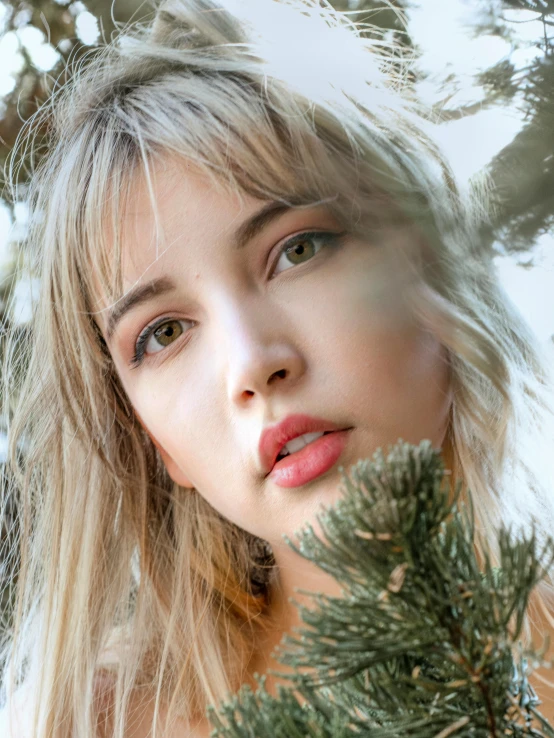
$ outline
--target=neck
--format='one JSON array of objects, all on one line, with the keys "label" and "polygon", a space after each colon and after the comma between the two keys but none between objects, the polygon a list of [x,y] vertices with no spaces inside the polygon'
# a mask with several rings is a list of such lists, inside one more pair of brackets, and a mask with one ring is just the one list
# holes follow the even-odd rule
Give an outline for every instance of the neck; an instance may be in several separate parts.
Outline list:
[{"label": "neck", "polygon": [[255,652],[248,666],[248,683],[255,689],[257,685],[253,677],[255,673],[266,675],[266,689],[276,697],[276,685],[286,683],[286,678],[268,674],[269,669],[287,674],[293,671],[292,667],[286,666],[278,662],[274,651],[286,634],[293,636],[297,628],[305,627],[298,608],[290,599],[312,610],[316,605],[310,595],[297,591],[315,592],[332,596],[340,596],[341,588],[334,578],[317,567],[311,562],[304,559],[288,548],[275,554],[276,564],[276,573],[271,583],[268,610],[266,616],[267,625],[260,634]]}]

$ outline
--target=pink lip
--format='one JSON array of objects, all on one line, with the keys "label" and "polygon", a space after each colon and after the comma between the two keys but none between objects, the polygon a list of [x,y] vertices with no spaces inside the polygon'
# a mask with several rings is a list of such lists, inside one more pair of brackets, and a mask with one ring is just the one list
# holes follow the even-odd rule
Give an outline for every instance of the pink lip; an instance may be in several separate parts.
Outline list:
[{"label": "pink lip", "polygon": [[259,445],[259,455],[263,469],[266,475],[271,471],[275,464],[279,453],[283,446],[291,440],[303,434],[324,431],[338,431],[344,428],[330,421],[303,414],[294,414],[287,417],[282,421],[271,427],[264,430],[261,435]]},{"label": "pink lip", "polygon": [[331,468],[338,460],[346,444],[351,429],[337,431],[327,434],[310,443],[302,449],[287,456],[277,462],[269,475],[273,482],[279,486],[287,488],[300,486],[313,480]]}]

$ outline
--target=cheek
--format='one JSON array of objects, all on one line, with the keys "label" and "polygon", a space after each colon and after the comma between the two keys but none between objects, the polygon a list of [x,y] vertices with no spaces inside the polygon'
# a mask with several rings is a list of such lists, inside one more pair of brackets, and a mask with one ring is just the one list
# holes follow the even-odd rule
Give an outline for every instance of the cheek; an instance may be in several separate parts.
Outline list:
[{"label": "cheek", "polygon": [[131,401],[144,426],[155,441],[190,477],[194,477],[194,458],[205,458],[206,446],[216,447],[221,440],[218,436],[221,426],[211,414],[213,410],[213,403],[206,402],[204,393],[198,387],[194,393],[188,392],[181,377],[174,378],[164,375],[163,386],[147,377],[135,386],[131,395]]},{"label": "cheek", "polygon": [[414,328],[410,334],[398,335],[391,343],[379,368],[382,379],[383,395],[382,403],[390,408],[389,421],[394,442],[400,437],[409,442],[418,443],[424,438],[430,439],[435,447],[442,445],[448,421],[452,398],[449,364],[446,351],[429,332]]},{"label": "cheek", "polygon": [[415,323],[403,298],[409,288],[409,279],[391,271],[383,262],[370,264],[371,257],[362,254],[348,274],[338,274],[333,288],[318,313],[319,334],[313,327],[311,335],[319,335],[317,351],[324,359],[321,371],[326,372],[327,384],[336,400],[336,406],[343,408],[347,418],[349,411],[366,422],[376,445],[396,442],[399,438],[416,443],[429,437],[436,446],[442,443],[451,405],[450,372],[447,352],[432,334]]},{"label": "cheek", "polygon": [[441,425],[450,404],[449,369],[444,351],[436,339],[428,333],[415,329],[395,333],[370,331],[371,342],[357,348],[353,346],[352,351],[355,355],[345,366],[345,370],[359,381],[361,403],[369,414],[384,427],[395,429],[400,433],[432,433],[434,437],[436,425]]}]

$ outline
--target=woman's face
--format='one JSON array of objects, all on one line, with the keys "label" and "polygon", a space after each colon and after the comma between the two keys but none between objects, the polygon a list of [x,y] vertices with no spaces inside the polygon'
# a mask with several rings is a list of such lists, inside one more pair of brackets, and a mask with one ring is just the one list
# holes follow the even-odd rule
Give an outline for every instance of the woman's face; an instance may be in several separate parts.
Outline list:
[{"label": "woman's face", "polygon": [[[402,256],[388,257],[383,245],[337,236],[342,227],[324,206],[274,211],[250,228],[244,226],[269,204],[247,196],[241,206],[237,197],[215,191],[206,178],[182,166],[171,164],[156,170],[156,194],[165,247],[155,244],[155,224],[145,186],[138,183],[125,216],[123,242],[124,297],[101,312],[101,325],[122,383],[142,423],[157,446],[173,479],[184,487],[193,487],[226,518],[274,545],[314,518],[321,503],[328,504],[339,496],[340,466],[346,468],[401,438],[415,444],[426,437],[440,447],[445,434],[451,400],[447,355],[434,337],[411,320],[403,300],[409,286],[402,272]],[[261,432],[292,414],[307,414],[350,430],[336,463],[310,480],[297,486],[284,486],[264,469],[259,453]],[[397,230],[385,236],[400,255],[414,241],[409,232]],[[138,288],[140,299],[129,299]]]}]

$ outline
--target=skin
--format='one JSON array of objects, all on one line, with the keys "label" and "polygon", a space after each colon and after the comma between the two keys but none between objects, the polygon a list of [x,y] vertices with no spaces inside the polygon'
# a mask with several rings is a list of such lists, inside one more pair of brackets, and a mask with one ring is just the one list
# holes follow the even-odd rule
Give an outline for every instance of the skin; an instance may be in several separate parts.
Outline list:
[{"label": "skin", "polygon": [[[294,263],[279,251],[288,237],[304,231],[341,231],[340,225],[324,206],[288,211],[269,224],[240,252],[230,248],[233,234],[243,221],[267,203],[250,197],[239,198],[215,190],[204,176],[169,161],[155,170],[157,203],[167,248],[156,250],[153,218],[145,185],[138,181],[123,223],[123,273],[125,290],[159,277],[171,277],[176,290],[135,307],[123,317],[107,343],[124,387],[142,423],[157,446],[172,478],[185,488],[195,487],[212,506],[234,523],[271,543],[277,564],[271,604],[277,627],[273,636],[262,642],[251,670],[261,672],[275,665],[269,654],[282,635],[299,621],[288,597],[301,601],[295,587],[337,593],[337,584],[288,548],[282,535],[292,535],[339,495],[340,465],[347,467],[401,438],[414,444],[427,437],[437,448],[443,444],[452,400],[447,353],[434,336],[411,318],[403,298],[411,285],[398,254],[417,247],[414,235],[405,229],[384,234],[392,246],[398,245],[397,258],[390,259],[381,243],[367,243],[347,236],[338,248],[310,240],[308,255]],[[340,461],[326,473],[302,487],[284,489],[265,477],[258,455],[258,444],[263,428],[299,411],[354,428]],[[131,367],[137,337],[144,327],[159,317],[182,321],[183,333],[164,347],[153,337],[147,345],[150,353],[139,367]],[[105,301],[98,320],[105,336],[110,304]]]}]

